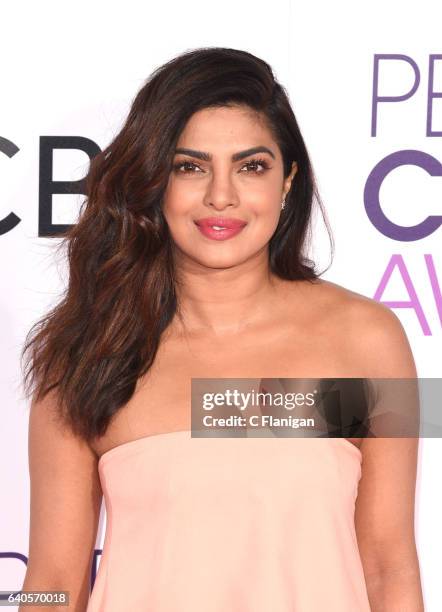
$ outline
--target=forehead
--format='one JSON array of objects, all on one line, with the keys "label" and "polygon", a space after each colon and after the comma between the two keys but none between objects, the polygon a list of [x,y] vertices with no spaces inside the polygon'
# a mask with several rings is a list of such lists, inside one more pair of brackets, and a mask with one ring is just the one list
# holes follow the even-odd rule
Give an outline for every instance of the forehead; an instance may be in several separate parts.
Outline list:
[{"label": "forehead", "polygon": [[179,137],[177,145],[182,146],[203,147],[206,151],[217,148],[229,150],[240,147],[244,148],[260,144],[269,144],[274,143],[274,138],[266,122],[264,115],[248,107],[238,106],[228,107],[206,108],[198,111],[192,115]]}]

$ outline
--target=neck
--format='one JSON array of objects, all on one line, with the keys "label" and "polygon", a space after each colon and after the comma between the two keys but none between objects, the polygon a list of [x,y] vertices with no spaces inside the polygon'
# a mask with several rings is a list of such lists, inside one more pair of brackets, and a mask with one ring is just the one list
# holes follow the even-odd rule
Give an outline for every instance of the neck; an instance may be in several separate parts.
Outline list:
[{"label": "neck", "polygon": [[209,268],[192,262],[180,263],[177,273],[178,323],[181,330],[188,333],[218,336],[238,333],[266,321],[281,302],[281,289],[284,282],[270,272],[266,253],[264,257],[250,260],[230,268]]}]

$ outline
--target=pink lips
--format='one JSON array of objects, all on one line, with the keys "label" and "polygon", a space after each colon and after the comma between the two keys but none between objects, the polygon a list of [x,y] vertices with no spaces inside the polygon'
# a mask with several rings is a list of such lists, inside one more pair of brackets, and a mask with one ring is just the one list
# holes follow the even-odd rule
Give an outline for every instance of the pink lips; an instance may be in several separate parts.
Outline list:
[{"label": "pink lips", "polygon": [[[226,240],[238,234],[248,223],[240,219],[233,218],[213,217],[209,217],[207,218],[202,218],[195,221],[195,223],[202,234],[211,239],[218,240]],[[224,229],[214,229],[214,226],[222,227]]]}]

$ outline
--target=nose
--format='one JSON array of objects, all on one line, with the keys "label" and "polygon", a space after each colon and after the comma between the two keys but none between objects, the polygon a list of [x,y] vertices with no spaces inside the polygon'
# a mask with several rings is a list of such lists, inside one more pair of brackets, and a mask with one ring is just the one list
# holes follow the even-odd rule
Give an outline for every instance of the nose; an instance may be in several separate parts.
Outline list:
[{"label": "nose", "polygon": [[212,176],[208,184],[204,199],[204,204],[217,210],[222,210],[229,206],[237,207],[239,204],[239,196],[233,183],[231,173],[229,169],[219,170],[213,170]]}]

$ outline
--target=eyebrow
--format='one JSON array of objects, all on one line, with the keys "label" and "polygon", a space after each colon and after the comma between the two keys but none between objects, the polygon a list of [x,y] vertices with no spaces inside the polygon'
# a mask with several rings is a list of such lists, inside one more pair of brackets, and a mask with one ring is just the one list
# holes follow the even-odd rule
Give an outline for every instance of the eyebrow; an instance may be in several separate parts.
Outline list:
[{"label": "eyebrow", "polygon": [[[251,155],[258,153],[268,153],[275,160],[275,155],[268,147],[264,146],[257,146],[252,148],[251,148],[235,153],[231,157],[231,161],[238,161]],[[213,156],[209,153],[191,149],[187,148],[178,148],[175,150],[175,154],[182,154],[191,156],[200,159],[204,161],[211,161]]]}]

